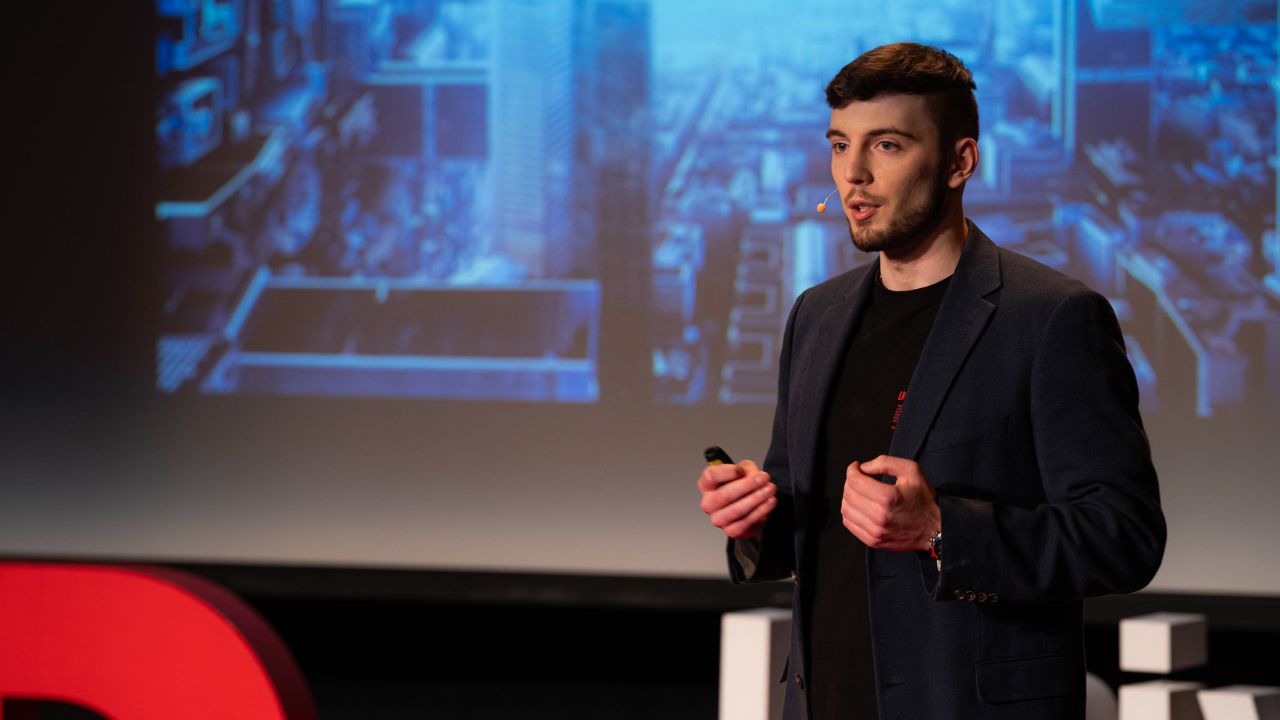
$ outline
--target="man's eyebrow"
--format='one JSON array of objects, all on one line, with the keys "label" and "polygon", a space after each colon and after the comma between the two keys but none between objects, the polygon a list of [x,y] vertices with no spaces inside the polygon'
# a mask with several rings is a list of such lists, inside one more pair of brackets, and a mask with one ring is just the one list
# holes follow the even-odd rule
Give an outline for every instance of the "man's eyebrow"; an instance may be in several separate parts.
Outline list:
[{"label": "man's eyebrow", "polygon": [[[914,140],[918,140],[918,137],[913,133],[891,126],[887,126],[868,131],[865,135],[869,137],[876,137],[886,135],[895,135]],[[843,131],[832,128],[826,132],[825,136],[828,140],[834,137],[845,139],[849,138]]]},{"label": "man's eyebrow", "polygon": [[918,140],[917,136],[909,132],[893,126],[887,126],[872,130],[867,133],[868,136],[875,137],[886,135],[898,135],[913,140]]}]

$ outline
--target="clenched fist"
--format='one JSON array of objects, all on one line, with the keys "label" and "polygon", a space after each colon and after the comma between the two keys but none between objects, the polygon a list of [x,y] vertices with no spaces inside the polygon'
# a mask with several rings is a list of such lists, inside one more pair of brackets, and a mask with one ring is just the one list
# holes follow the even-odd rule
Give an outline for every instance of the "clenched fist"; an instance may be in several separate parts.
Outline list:
[{"label": "clenched fist", "polygon": [[[883,455],[864,463],[855,462],[848,466],[841,507],[843,525],[868,547],[899,552],[929,549],[929,538],[941,529],[940,511],[935,494],[916,462],[898,457]],[[885,473],[896,478],[896,484],[884,484],[873,476]]]}]

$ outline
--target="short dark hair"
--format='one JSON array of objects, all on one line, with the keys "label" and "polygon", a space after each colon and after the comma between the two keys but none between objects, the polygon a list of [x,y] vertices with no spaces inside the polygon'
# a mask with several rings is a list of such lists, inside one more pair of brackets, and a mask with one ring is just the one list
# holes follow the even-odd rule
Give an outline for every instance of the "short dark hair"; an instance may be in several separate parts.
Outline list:
[{"label": "short dark hair", "polygon": [[840,109],[854,101],[867,101],[882,95],[899,93],[925,96],[927,113],[939,131],[940,142],[945,146],[963,137],[979,138],[978,109],[974,92],[976,86],[971,73],[958,58],[943,49],[909,42],[899,42],[878,47],[864,53],[841,69],[829,83],[825,91],[828,105],[833,109]]}]

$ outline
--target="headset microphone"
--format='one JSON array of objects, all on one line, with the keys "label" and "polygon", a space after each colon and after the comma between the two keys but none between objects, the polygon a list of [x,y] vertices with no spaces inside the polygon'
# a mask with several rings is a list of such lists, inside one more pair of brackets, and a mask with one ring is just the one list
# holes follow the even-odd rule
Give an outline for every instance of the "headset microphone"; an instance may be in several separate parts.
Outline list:
[{"label": "headset microphone", "polygon": [[818,213],[825,213],[826,207],[826,203],[829,198],[839,190],[836,188],[824,198],[824,200],[817,205],[816,209]]}]

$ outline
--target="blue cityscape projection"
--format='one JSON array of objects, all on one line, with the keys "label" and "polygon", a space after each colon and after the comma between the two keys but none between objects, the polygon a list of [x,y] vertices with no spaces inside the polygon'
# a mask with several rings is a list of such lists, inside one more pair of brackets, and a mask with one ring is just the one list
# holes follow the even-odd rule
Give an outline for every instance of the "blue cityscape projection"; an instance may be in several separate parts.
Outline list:
[{"label": "blue cityscape projection", "polygon": [[613,399],[664,404],[773,403],[781,329],[792,301],[801,290],[870,259],[852,247],[843,215],[813,211],[831,189],[823,85],[849,59],[881,43],[911,39],[948,48],[974,70],[981,113],[981,167],[965,192],[966,211],[995,241],[1084,280],[1110,298],[1120,319],[1147,413],[1206,417],[1280,406],[1280,235],[1277,231],[1277,5],[1276,1],[1124,0],[813,2],[800,11],[775,2],[692,3],[667,0],[157,0],[156,66],[162,90],[157,113],[165,289],[156,383],[162,392],[343,395],[586,403]]}]

